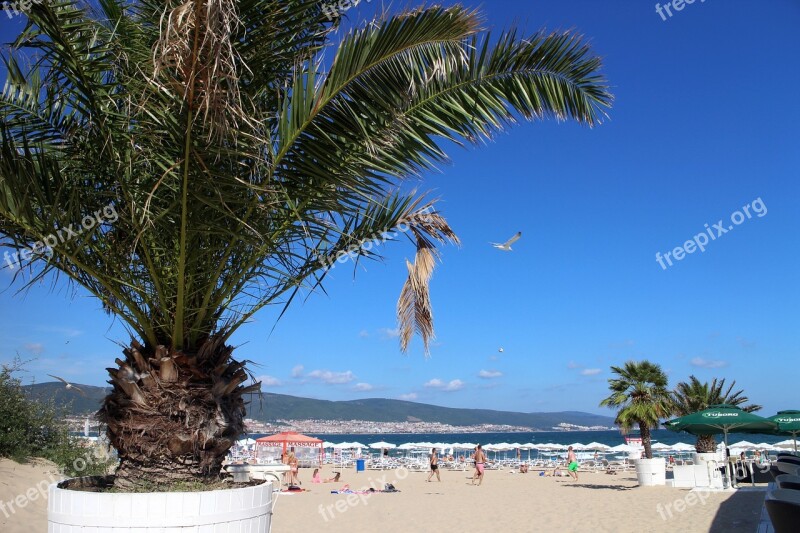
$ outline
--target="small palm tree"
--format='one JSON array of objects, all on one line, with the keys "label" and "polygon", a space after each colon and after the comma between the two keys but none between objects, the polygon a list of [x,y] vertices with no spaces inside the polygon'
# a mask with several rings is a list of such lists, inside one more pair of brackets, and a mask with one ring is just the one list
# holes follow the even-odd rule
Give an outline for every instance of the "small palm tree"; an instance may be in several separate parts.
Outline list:
[{"label": "small palm tree", "polygon": [[629,361],[622,367],[612,366],[611,371],[618,376],[608,380],[612,394],[601,402],[600,406],[619,409],[615,422],[624,431],[628,431],[632,428],[638,426],[647,458],[652,459],[651,430],[659,427],[661,420],[670,416],[672,412],[671,398],[667,388],[668,378],[659,365],[648,361],[637,362]]},{"label": "small palm tree", "polygon": [[[713,405],[727,404],[739,407],[745,411],[750,412],[760,410],[762,406],[754,404],[742,405],[749,401],[743,390],[733,391],[736,381],[732,381],[729,386],[725,389],[725,379],[718,380],[714,378],[711,382],[701,382],[696,376],[691,375],[688,382],[680,382],[672,393],[675,412],[679,416],[685,416],[708,408]],[[696,443],[696,450],[700,453],[711,453],[716,451],[716,441],[714,435],[698,435]]]},{"label": "small palm tree", "polygon": [[[256,312],[270,305],[279,314],[301,289],[319,289],[331,263],[345,252],[357,258],[378,255],[363,244],[402,226],[417,245],[397,307],[402,350],[418,332],[426,348],[434,332],[428,285],[437,256],[435,244],[458,241],[447,222],[406,182],[446,159],[443,143],[478,143],[521,118],[571,120],[592,127],[612,102],[597,59],[582,38],[567,32],[485,35],[480,14],[459,6],[422,8],[380,18],[340,36],[327,3],[317,0],[66,0],[31,4],[28,25],[3,58],[9,75],[0,98],[0,245],[19,251],[35,282],[54,272],[64,276],[93,295],[128,327],[134,340],[108,372],[113,388],[99,413],[120,459],[116,486],[214,479],[229,448],[243,430],[244,394],[253,392],[244,363],[233,359],[229,340]],[[84,220],[90,225],[67,239],[60,231]]]}]

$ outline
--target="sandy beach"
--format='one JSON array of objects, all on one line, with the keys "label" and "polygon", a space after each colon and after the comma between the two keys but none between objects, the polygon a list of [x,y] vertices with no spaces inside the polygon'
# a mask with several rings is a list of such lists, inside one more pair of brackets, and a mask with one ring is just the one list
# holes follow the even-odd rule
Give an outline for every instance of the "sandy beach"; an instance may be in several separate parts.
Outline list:
[{"label": "sandy beach", "polygon": [[47,486],[52,483],[61,479],[54,464],[43,460],[34,460],[27,464],[22,465],[7,459],[0,459],[0,531],[4,533],[27,533],[47,531]]},{"label": "sandy beach", "polygon": [[[667,487],[638,487],[632,474],[581,473],[578,483],[566,477],[540,477],[537,472],[522,474],[490,469],[482,486],[471,486],[468,471],[442,471],[442,482],[426,483],[427,473],[400,470],[355,472],[351,469],[344,471],[340,483],[310,484],[311,470],[302,468],[300,476],[305,493],[278,493],[274,502],[273,532],[316,531],[356,533],[367,532],[479,532],[499,529],[514,532],[542,531],[549,532],[727,532],[732,531],[755,532],[765,493],[757,491],[691,493],[687,490]],[[41,487],[54,476],[55,469],[48,463],[21,465],[3,459],[0,463],[0,502],[5,503],[5,512],[0,511],[0,530],[4,533],[46,532],[46,500],[39,495],[38,483]],[[354,495],[329,493],[348,484],[351,489],[382,487],[390,482],[401,492]],[[8,503],[25,494],[31,495],[22,509],[15,504],[9,513]],[[331,467],[323,468],[323,478],[331,476]]]},{"label": "sandy beach", "polygon": [[[308,492],[293,494],[280,493],[275,503],[273,532],[316,530],[347,533],[376,532],[482,532],[486,531],[609,532],[755,532],[765,493],[748,491],[692,493],[688,490],[668,487],[638,487],[634,474],[581,473],[577,483],[566,477],[540,477],[538,472],[512,473],[508,470],[489,470],[482,486],[470,485],[470,472],[442,471],[442,482],[426,483],[427,473],[396,471],[343,472],[341,484],[310,485],[311,472],[303,468],[300,478]],[[358,496],[329,493],[347,482],[353,490],[369,486],[371,482],[377,487],[389,482],[402,492]],[[322,478],[330,476],[331,468],[325,467]]]}]

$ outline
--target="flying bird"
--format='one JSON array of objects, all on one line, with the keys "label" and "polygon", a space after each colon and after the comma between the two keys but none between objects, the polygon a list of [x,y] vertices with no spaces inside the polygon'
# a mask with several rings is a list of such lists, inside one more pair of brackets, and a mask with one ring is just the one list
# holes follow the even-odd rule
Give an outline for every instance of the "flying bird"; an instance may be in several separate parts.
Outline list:
[{"label": "flying bird", "polygon": [[494,247],[500,250],[505,251],[512,251],[511,245],[522,237],[522,231],[518,232],[504,243],[489,243]]},{"label": "flying bird", "polygon": [[74,390],[84,396],[86,396],[86,394],[83,390],[76,386],[57,376],[51,375],[49,374],[47,375],[62,382],[66,385],[66,389],[69,390]]},{"label": "flying bird", "polygon": [[500,351],[500,353],[504,352],[504,350],[501,346],[498,350],[499,353]]}]

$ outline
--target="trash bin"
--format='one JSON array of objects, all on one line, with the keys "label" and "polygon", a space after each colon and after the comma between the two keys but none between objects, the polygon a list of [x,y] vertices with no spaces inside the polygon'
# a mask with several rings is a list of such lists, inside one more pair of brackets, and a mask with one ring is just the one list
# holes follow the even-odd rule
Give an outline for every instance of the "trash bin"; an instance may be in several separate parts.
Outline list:
[{"label": "trash bin", "polygon": [[365,459],[357,459],[356,462],[356,472],[361,472],[365,471]]}]

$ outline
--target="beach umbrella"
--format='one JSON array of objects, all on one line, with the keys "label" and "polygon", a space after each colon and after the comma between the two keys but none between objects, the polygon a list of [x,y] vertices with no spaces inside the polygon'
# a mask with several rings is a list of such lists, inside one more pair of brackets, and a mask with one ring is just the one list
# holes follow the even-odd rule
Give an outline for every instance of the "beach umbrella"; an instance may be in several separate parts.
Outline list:
[{"label": "beach umbrella", "polygon": [[767,443],[763,442],[755,445],[755,449],[761,450],[772,451],[776,449],[774,445]]},{"label": "beach umbrella", "polygon": [[664,426],[669,430],[677,432],[683,431],[695,435],[710,435],[723,434],[726,448],[728,446],[728,433],[732,432],[761,433],[772,433],[777,428],[777,424],[765,418],[747,412],[735,406],[722,404],[712,406],[707,409],[665,422]]},{"label": "beach umbrella", "polygon": [[[747,412],[733,405],[720,404],[711,406],[707,409],[663,423],[666,428],[677,432],[683,431],[695,435],[708,435],[723,434],[725,447],[728,448],[728,435],[731,431],[751,433],[773,433],[777,428],[777,424],[765,418]],[[729,478],[730,480],[730,463],[726,463]]]},{"label": "beach umbrella", "polygon": [[785,449],[790,449],[794,447],[795,443],[796,442],[792,439],[788,439],[790,440],[785,440],[774,444],[773,446],[776,448]]},{"label": "beach umbrella", "polygon": [[417,447],[416,443],[404,443],[400,445],[399,444],[398,449],[407,451],[413,449],[417,448]]},{"label": "beach umbrella", "polygon": [[775,433],[779,435],[791,435],[793,438],[793,448],[796,453],[797,449],[797,437],[800,432],[800,411],[792,410],[779,411],[779,413],[771,417],[767,418],[774,422],[779,426]]},{"label": "beach umbrella", "polygon": [[590,443],[585,445],[585,448],[589,450],[609,450],[611,446],[597,442],[592,442]]},{"label": "beach umbrella", "polygon": [[323,444],[323,448],[335,448],[336,444],[328,441],[325,441]]},{"label": "beach umbrella", "polygon": [[744,440],[732,444],[731,443],[730,448],[735,449],[754,449],[758,446],[757,445],[748,441]]},{"label": "beach umbrella", "polygon": [[659,442],[656,443],[651,446],[651,450],[663,451],[672,449],[672,447],[663,443]]},{"label": "beach umbrella", "polygon": [[682,452],[695,451],[697,446],[681,442],[680,442],[670,446],[671,450]]},{"label": "beach umbrella", "polygon": [[575,451],[580,450],[585,450],[587,446],[579,442],[577,442],[570,445]]},{"label": "beach umbrella", "polygon": [[390,443],[382,441],[374,443],[373,443],[368,446],[372,449],[393,449],[397,447],[395,444]]},{"label": "beach umbrella", "polygon": [[626,444],[620,444],[609,448],[609,451],[616,452],[626,452],[637,451],[638,449],[639,448]]}]

